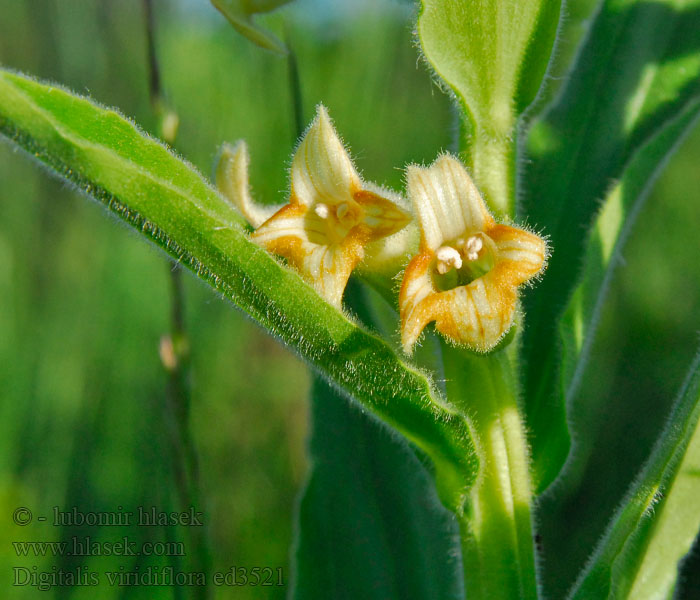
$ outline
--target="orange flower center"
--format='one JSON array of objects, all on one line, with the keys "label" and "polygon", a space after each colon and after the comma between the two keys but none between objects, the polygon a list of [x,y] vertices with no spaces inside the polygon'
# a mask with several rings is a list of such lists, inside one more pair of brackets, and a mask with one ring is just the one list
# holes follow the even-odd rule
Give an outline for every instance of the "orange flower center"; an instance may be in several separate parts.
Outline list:
[{"label": "orange flower center", "polygon": [[325,221],[327,229],[328,238],[333,242],[338,242],[342,241],[351,229],[361,222],[364,215],[362,207],[358,204],[351,201],[334,204],[319,203],[314,206],[314,211],[316,215]]}]

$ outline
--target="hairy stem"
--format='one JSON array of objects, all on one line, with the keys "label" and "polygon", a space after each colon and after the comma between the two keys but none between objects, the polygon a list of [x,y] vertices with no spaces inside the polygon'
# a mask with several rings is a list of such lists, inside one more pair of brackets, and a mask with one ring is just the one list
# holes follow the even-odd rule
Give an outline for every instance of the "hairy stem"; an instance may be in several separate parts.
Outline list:
[{"label": "hairy stem", "polygon": [[515,213],[515,173],[516,135],[515,126],[504,131],[484,131],[484,127],[478,129],[464,141],[463,145],[470,145],[469,160],[472,174],[493,213],[499,218],[512,218]]},{"label": "hairy stem", "polygon": [[537,598],[537,590],[530,504],[532,497],[527,446],[522,420],[518,408],[514,374],[506,353],[501,351],[484,356],[478,356],[443,344],[443,356],[448,400],[468,417],[479,461],[478,475],[468,494],[463,513],[460,517],[465,584],[468,597],[490,599]]}]

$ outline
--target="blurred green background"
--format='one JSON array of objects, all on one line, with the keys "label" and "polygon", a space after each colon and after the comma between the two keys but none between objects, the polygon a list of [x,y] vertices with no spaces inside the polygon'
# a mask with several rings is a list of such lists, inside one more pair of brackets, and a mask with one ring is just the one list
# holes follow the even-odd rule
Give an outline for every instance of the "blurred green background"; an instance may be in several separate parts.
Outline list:
[{"label": "blurred green background", "polygon": [[[188,541],[186,528],[70,528],[35,522],[23,528],[12,523],[12,511],[21,505],[49,518],[53,506],[97,512],[155,506],[163,510],[180,510],[172,469],[165,412],[167,376],[158,356],[159,339],[170,329],[170,261],[95,205],[51,177],[6,144],[0,144],[0,585],[6,598],[35,598],[37,588],[11,587],[13,567],[74,570],[82,564],[97,572],[171,565],[187,572],[190,557],[168,557],[18,558],[11,541],[66,541],[77,535],[103,541]],[[548,592],[555,599],[569,586],[656,438],[697,343],[700,326],[700,267],[697,228],[700,218],[700,131],[695,130],[673,158],[641,214],[614,283],[586,383],[573,408],[579,457],[565,481],[540,502],[538,517]],[[295,498],[305,478],[308,375],[301,362],[192,277],[185,276],[186,326],[191,344],[192,430],[201,465],[201,503],[215,572],[234,566],[282,568],[288,584]],[[400,190],[405,163],[432,161],[439,151],[450,147],[454,125],[448,98],[433,84],[413,45],[411,3],[302,0],[263,20],[280,35],[286,32],[298,58],[306,121],[319,101],[325,103],[366,178]],[[286,61],[243,40],[206,1],[156,0],[157,40],[164,90],[182,122],[176,148],[205,174],[211,173],[219,144],[245,137],[251,150],[251,181],[255,197],[266,202],[283,202],[287,185],[286,170],[295,140]],[[60,83],[123,112],[149,131],[155,124],[148,97],[144,16],[141,0],[0,0],[0,64]],[[190,591],[173,588],[101,586],[99,598],[188,597]],[[216,588],[216,598],[282,598],[286,587]],[[56,587],[42,597],[96,598],[94,587]],[[569,32],[577,34],[592,2],[572,2]],[[697,570],[689,564],[684,576],[685,595],[692,598]],[[562,49],[557,74],[572,54],[571,45]]]}]

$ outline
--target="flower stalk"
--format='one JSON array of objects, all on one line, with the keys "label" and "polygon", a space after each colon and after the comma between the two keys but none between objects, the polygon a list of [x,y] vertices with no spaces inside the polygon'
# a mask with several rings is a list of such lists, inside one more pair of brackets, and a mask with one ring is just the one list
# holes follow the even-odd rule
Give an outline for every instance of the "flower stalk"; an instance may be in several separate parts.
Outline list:
[{"label": "flower stalk", "polygon": [[480,121],[481,127],[477,129],[469,139],[469,165],[474,178],[478,183],[486,201],[493,214],[499,219],[513,217],[515,210],[516,171],[517,129],[514,123],[503,124],[501,130],[485,131],[484,121]]},{"label": "flower stalk", "polygon": [[478,476],[471,488],[462,515],[458,515],[462,540],[463,565],[467,597],[488,599],[537,598],[534,549],[531,514],[532,491],[529,470],[528,450],[523,423],[517,404],[516,382],[507,351],[499,350],[483,357],[444,343],[442,351],[448,400],[467,417],[479,462]]}]

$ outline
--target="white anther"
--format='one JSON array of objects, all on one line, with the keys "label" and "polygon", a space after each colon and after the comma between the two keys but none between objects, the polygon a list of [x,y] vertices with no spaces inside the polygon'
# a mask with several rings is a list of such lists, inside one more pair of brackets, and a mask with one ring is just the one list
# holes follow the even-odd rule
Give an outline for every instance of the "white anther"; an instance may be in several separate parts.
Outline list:
[{"label": "white anther", "polygon": [[480,236],[471,236],[464,245],[465,254],[467,259],[471,261],[477,260],[479,256],[479,253],[483,247],[483,241]]},{"label": "white anther", "polygon": [[329,208],[326,204],[320,203],[316,204],[314,208],[314,212],[322,219],[327,219],[330,213],[329,212]]},{"label": "white anther", "polygon": [[449,246],[443,246],[436,251],[437,265],[437,270],[439,274],[444,274],[453,268],[459,269],[462,265],[462,259],[459,253],[456,249]]}]

